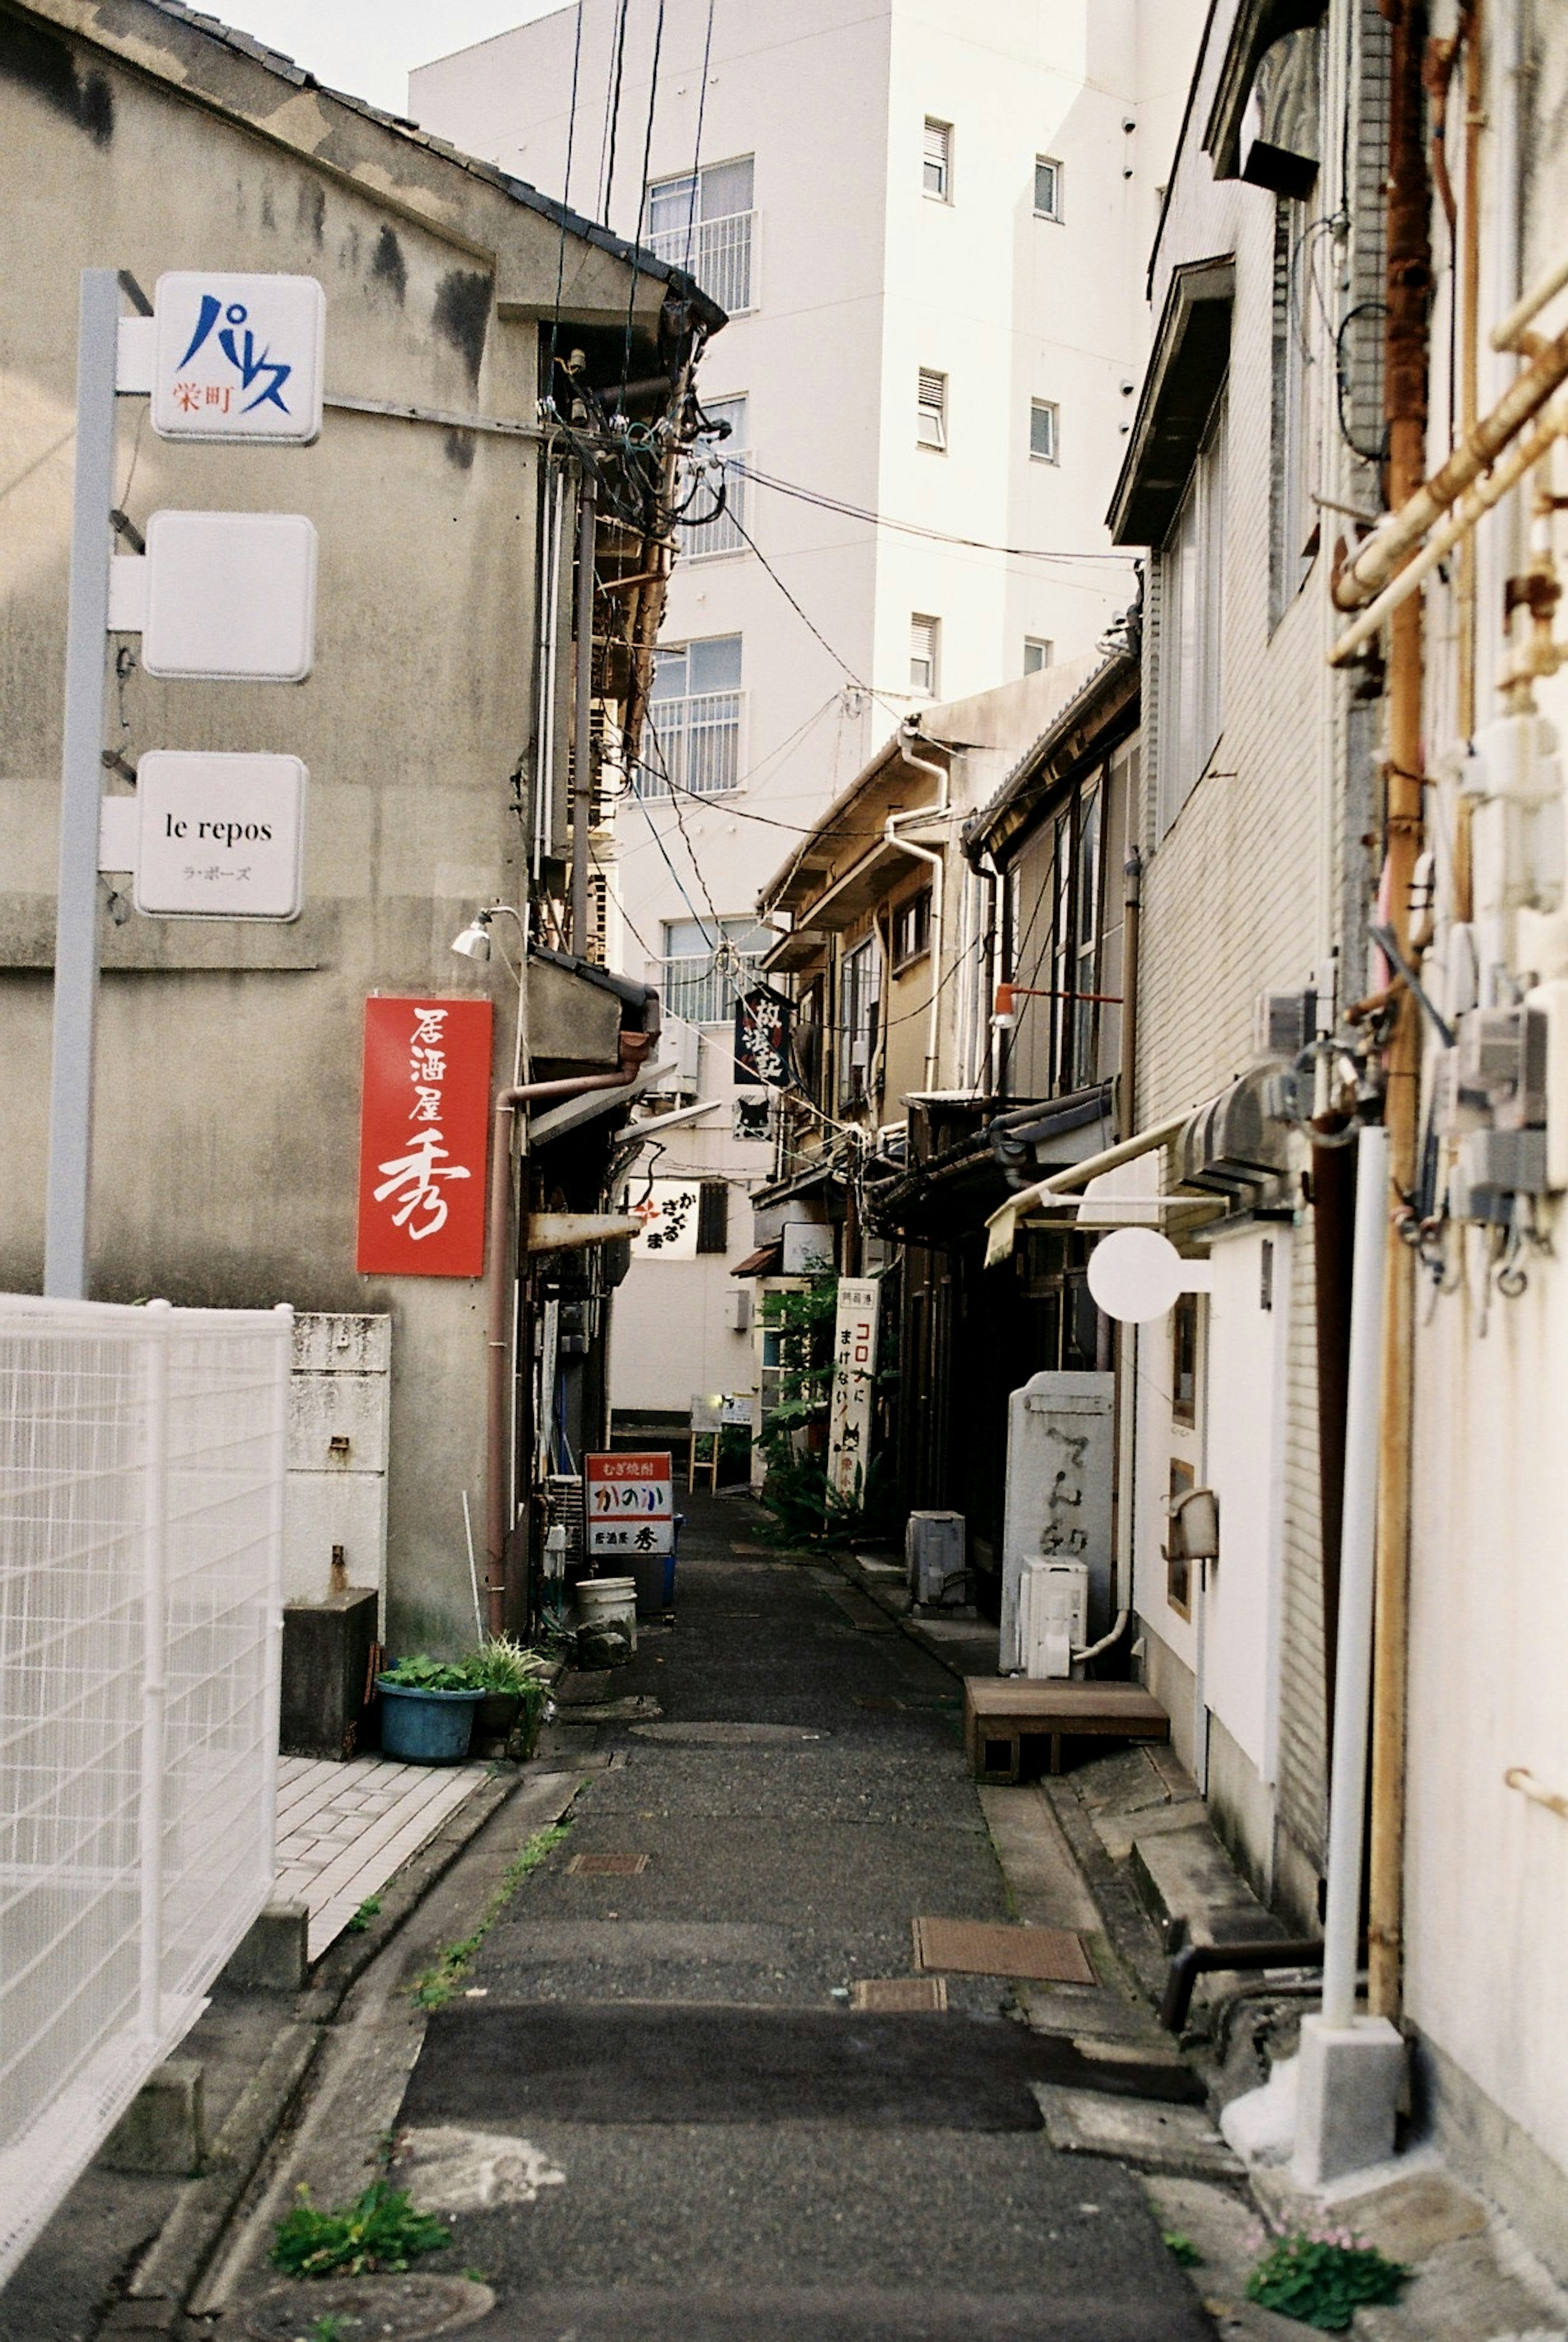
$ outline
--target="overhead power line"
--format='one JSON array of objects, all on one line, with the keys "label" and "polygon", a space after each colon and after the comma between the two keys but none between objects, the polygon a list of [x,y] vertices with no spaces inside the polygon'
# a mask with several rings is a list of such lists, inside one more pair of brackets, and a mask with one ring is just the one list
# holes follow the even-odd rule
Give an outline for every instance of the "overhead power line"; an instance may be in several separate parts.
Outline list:
[{"label": "overhead power line", "polygon": [[[1133,565],[1134,554],[1113,550],[1074,553],[1005,545],[929,528],[894,517],[753,468],[743,461],[732,458],[729,465],[739,475],[774,492],[863,523],[933,542],[1021,559],[1035,560],[1072,566],[1107,564],[1124,568]],[[744,536],[745,533],[732,512],[731,519]]]}]

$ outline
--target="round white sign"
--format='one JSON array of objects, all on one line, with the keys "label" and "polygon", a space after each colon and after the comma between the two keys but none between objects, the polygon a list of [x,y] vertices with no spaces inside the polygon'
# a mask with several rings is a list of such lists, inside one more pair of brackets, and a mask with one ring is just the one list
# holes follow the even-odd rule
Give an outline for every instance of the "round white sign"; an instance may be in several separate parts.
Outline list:
[{"label": "round white sign", "polygon": [[1165,1236],[1151,1228],[1125,1227],[1104,1237],[1090,1256],[1086,1276],[1092,1295],[1101,1311],[1119,1322],[1145,1323],[1165,1316],[1186,1286],[1189,1266]]}]

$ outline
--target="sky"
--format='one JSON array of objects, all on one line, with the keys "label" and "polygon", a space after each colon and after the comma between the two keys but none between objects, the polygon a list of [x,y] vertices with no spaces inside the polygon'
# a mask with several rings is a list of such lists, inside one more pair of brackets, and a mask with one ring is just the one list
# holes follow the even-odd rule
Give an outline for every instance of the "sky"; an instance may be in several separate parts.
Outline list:
[{"label": "sky", "polygon": [[323,82],[400,115],[407,112],[407,81],[410,69],[554,11],[564,0],[193,0],[193,5],[288,55]]}]

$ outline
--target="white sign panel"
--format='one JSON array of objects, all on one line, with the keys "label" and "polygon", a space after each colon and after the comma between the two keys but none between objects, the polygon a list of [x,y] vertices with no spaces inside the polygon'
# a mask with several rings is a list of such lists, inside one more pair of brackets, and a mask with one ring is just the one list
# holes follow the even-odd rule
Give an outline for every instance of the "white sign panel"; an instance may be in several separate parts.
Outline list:
[{"label": "white sign panel", "polygon": [[[145,561],[115,560],[112,565],[111,621],[131,628],[141,617],[144,666],[154,676],[169,679],[304,681],[313,664],[318,541],[314,523],[303,515],[262,513],[159,510],[147,521]],[[139,570],[141,577],[122,586],[118,572]],[[135,584],[143,584],[140,613],[135,607]]]},{"label": "white sign panel", "polygon": [[153,751],[142,756],[138,767],[138,815],[134,898],[136,910],[152,916],[291,921],[302,909],[306,767],[296,758],[286,756]]},{"label": "white sign panel", "polygon": [[843,1278],[839,1281],[835,1318],[834,1376],[829,1420],[828,1486],[847,1505],[856,1504],[862,1496],[869,1447],[877,1346],[879,1288],[877,1281]]},{"label": "white sign panel", "polygon": [[685,1259],[696,1257],[700,1196],[697,1180],[653,1179],[648,1194],[639,1201],[628,1196],[627,1214],[640,1223],[638,1235],[631,1241],[634,1258]]},{"label": "white sign panel", "polygon": [[321,284],[309,276],[173,271],[160,276],[155,292],[155,352],[151,403],[154,429],[161,437],[235,443],[309,444],[321,431],[325,303]]},{"label": "white sign panel", "polygon": [[674,1550],[673,1456],[666,1451],[588,1454],[584,1458],[584,1492],[589,1556],[667,1554]]}]

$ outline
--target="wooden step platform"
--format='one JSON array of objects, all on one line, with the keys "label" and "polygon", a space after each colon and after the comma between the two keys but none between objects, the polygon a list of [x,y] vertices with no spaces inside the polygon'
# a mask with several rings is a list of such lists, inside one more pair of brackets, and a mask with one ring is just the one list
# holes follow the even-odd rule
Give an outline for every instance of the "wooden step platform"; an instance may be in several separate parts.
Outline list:
[{"label": "wooden step platform", "polygon": [[1061,1744],[1064,1737],[1090,1736],[1146,1741],[1169,1738],[1169,1717],[1158,1701],[1142,1686],[1129,1683],[969,1676],[964,1678],[964,1743],[979,1782],[1012,1786],[1021,1778],[1022,1742],[1027,1737],[1049,1737],[1051,1773],[1061,1773]]}]

